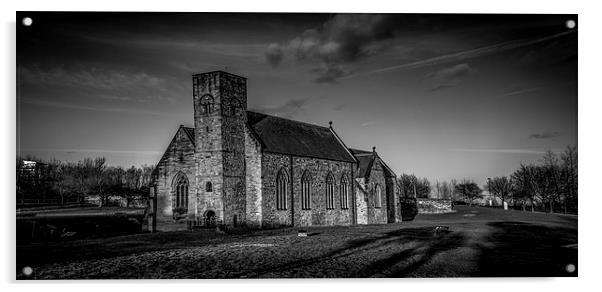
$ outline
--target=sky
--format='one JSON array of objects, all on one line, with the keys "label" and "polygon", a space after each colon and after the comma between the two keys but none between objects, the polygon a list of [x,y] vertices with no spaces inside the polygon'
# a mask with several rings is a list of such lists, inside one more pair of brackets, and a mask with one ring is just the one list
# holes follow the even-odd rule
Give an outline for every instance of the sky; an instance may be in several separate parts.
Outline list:
[{"label": "sky", "polygon": [[132,165],[156,164],[180,125],[193,126],[192,74],[218,70],[223,70],[248,78],[247,109],[324,126],[331,120],[335,130],[348,147],[369,150],[375,146],[378,153],[397,174],[410,173],[435,181],[471,179],[483,185],[488,177],[509,175],[522,163],[537,163],[548,149],[559,153],[569,145],[577,146],[577,15],[415,14],[333,14],[152,13],[71,13],[17,12],[17,20],[30,16],[32,25],[17,24],[17,154],[70,161],[103,155],[111,165],[128,167]]}]

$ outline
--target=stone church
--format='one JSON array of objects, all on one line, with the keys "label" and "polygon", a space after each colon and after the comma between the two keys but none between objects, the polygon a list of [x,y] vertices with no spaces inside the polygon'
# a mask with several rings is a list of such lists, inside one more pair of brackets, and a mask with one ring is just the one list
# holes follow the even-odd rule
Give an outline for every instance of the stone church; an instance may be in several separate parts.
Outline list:
[{"label": "stone church", "polygon": [[193,75],[194,128],[180,126],[157,165],[154,173],[151,194],[157,198],[156,204],[157,228],[180,221],[191,221],[200,224],[224,224],[231,226],[265,227],[327,225],[376,224],[402,221],[395,193],[395,174],[379,156],[375,150],[365,151],[348,148],[331,126],[325,127],[268,115],[247,110],[247,79],[221,70]]}]

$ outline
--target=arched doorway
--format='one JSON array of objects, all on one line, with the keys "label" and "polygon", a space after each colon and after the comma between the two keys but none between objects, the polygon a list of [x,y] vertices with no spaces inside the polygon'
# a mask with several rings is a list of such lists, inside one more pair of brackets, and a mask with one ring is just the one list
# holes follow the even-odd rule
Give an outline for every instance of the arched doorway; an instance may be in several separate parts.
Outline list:
[{"label": "arched doorway", "polygon": [[205,226],[208,227],[213,227],[217,226],[216,214],[215,213],[213,210],[210,210],[206,211],[204,216]]}]

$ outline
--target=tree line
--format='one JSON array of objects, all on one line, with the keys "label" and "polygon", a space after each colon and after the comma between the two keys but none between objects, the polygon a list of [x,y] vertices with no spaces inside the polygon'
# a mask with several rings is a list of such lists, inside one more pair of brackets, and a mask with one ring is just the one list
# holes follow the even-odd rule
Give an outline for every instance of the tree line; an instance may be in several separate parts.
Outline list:
[{"label": "tree line", "polygon": [[564,152],[558,154],[548,150],[538,164],[523,164],[509,176],[495,177],[490,180],[487,187],[492,194],[497,197],[503,202],[510,201],[516,206],[524,210],[528,208],[532,211],[538,210],[552,213],[556,212],[569,213],[577,213],[578,174],[578,166],[577,159],[578,153],[576,147],[568,146]]},{"label": "tree line", "polygon": [[109,196],[118,196],[126,199],[128,207],[131,200],[147,197],[149,193],[153,167],[145,165],[138,167],[133,166],[126,169],[122,167],[108,166],[104,157],[88,158],[75,162],[65,162],[57,160],[46,161],[31,156],[21,157],[17,156],[17,204],[25,204],[35,202],[43,204],[53,203],[57,204],[76,203],[83,204],[87,196],[98,196],[101,205],[106,205]]},{"label": "tree line", "polygon": [[477,200],[484,197],[483,191],[487,191],[494,196],[500,199],[502,204],[507,203],[512,207],[524,210],[551,212],[576,213],[578,208],[577,202],[578,180],[577,147],[569,146],[563,152],[558,154],[548,150],[538,163],[526,164],[521,164],[519,168],[509,175],[489,178],[482,189],[475,181],[464,179],[460,181],[453,179],[449,181],[436,181],[433,187],[427,178],[419,178],[413,174],[402,174],[397,180],[398,193],[404,198],[428,198],[447,199],[455,201],[462,201],[471,205]]}]

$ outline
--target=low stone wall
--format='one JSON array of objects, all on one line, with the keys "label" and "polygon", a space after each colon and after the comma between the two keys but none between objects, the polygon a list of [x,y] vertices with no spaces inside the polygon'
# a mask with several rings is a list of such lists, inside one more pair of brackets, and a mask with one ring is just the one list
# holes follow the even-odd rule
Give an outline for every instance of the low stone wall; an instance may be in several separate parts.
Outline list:
[{"label": "low stone wall", "polygon": [[427,214],[446,213],[455,212],[452,208],[452,200],[436,199],[430,199],[420,198],[417,199],[418,211],[419,214]]},{"label": "low stone wall", "polygon": [[[119,196],[109,196],[107,199],[106,205],[109,206],[128,207],[128,203],[126,198]],[[131,198],[129,204],[129,208],[143,208],[147,207],[148,203],[147,198]],[[85,197],[85,203],[90,204],[101,206],[101,198],[97,195],[90,195]]]}]

